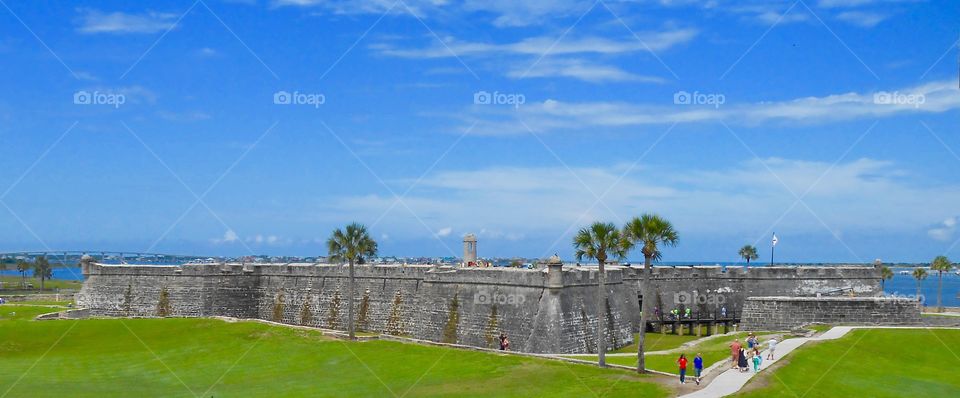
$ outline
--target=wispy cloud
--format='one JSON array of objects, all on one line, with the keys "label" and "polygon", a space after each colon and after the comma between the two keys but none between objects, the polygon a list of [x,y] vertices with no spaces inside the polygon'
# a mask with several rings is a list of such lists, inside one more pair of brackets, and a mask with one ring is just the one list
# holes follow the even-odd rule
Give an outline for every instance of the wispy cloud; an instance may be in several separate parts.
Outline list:
[{"label": "wispy cloud", "polygon": [[275,7],[295,7],[319,9],[326,13],[345,15],[392,13],[396,15],[413,14],[421,18],[455,15],[477,15],[497,27],[518,27],[538,24],[544,18],[571,18],[582,14],[591,8],[592,2],[572,0],[527,0],[523,1],[503,0],[466,0],[460,1],[438,0],[404,0],[403,4],[395,6],[396,0],[273,0],[271,4]]},{"label": "wispy cloud", "polygon": [[[719,169],[688,169],[678,173],[674,166],[646,166],[624,175],[627,166],[620,164],[602,167],[491,167],[472,170],[443,170],[421,181],[422,187],[412,191],[405,201],[415,213],[427,220],[440,220],[458,226],[458,230],[484,231],[491,238],[508,239],[539,234],[554,236],[580,217],[583,224],[596,220],[624,219],[643,211],[663,212],[683,230],[695,230],[699,233],[730,233],[731,227],[739,234],[746,230],[762,232],[794,202],[795,198],[784,186],[799,194],[807,192],[804,201],[835,230],[853,230],[926,231],[934,220],[942,220],[960,198],[960,185],[923,185],[915,183],[916,177],[889,161],[862,158],[833,165],[829,162],[776,158],[750,160]],[[347,218],[362,218],[380,214],[392,205],[393,197],[376,195],[344,197],[331,203],[332,209]],[[794,232],[824,232],[821,222],[800,206],[782,220]],[[410,220],[406,210],[394,210],[385,217],[382,226],[397,233],[423,234],[422,228]],[[573,174],[598,194],[612,188],[603,203],[584,213],[597,200]],[[952,218],[945,226],[955,228],[956,219]]]},{"label": "wispy cloud", "polygon": [[151,12],[140,14],[133,14],[121,12],[106,12],[90,9],[78,9],[79,15],[77,30],[82,33],[89,34],[106,33],[111,34],[154,33],[168,30],[175,26],[178,15],[173,13]]},{"label": "wispy cloud", "polygon": [[860,11],[845,11],[837,14],[836,18],[845,22],[858,26],[869,28],[873,27],[877,25],[888,17],[887,15],[874,12]]},{"label": "wispy cloud", "polygon": [[960,223],[960,216],[954,216],[944,220],[943,222],[939,223],[927,231],[928,235],[932,238],[939,241],[944,241],[944,242],[953,240],[957,227],[959,221]]},{"label": "wispy cloud", "polygon": [[575,38],[566,38],[558,42],[556,36],[537,36],[510,43],[473,42],[463,41],[450,37],[444,39],[444,43],[422,48],[401,48],[389,43],[379,43],[370,47],[384,55],[407,58],[435,58],[500,55],[509,54],[515,55],[538,56],[547,53],[553,56],[579,54],[619,54],[643,51],[661,51],[691,41],[699,32],[695,29],[679,29],[666,31],[637,33],[641,40],[631,37],[615,39],[594,36]]},{"label": "wispy cloud", "polygon": [[647,83],[666,83],[666,79],[654,76],[638,75],[624,70],[616,66],[598,64],[581,59],[548,59],[537,63],[532,69],[526,64],[519,64],[507,73],[507,77],[514,78],[537,78],[560,77],[572,78],[594,83],[603,82],[629,81]]},{"label": "wispy cloud", "polygon": [[528,102],[516,110],[474,106],[464,118],[470,125],[477,123],[471,134],[528,134],[526,126],[515,121],[518,116],[534,131],[568,131],[598,126],[613,127],[715,122],[720,121],[741,125],[756,125],[775,122],[796,122],[812,124],[911,114],[928,114],[960,109],[960,94],[955,81],[947,80],[890,91],[834,94],[817,97],[806,97],[789,100],[751,103],[735,102],[733,98],[726,98],[726,102],[718,107],[676,104],[673,97],[667,97],[658,103],[636,104],[620,102],[568,102],[550,99],[537,103]]}]

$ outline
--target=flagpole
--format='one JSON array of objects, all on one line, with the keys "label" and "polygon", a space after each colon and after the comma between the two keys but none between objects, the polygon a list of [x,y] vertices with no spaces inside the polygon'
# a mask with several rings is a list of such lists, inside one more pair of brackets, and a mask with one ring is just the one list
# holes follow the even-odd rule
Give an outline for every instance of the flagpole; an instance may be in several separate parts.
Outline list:
[{"label": "flagpole", "polygon": [[770,265],[772,266],[774,263],[774,253],[776,242],[776,235],[774,232],[773,236],[774,236],[771,248],[771,260]]}]

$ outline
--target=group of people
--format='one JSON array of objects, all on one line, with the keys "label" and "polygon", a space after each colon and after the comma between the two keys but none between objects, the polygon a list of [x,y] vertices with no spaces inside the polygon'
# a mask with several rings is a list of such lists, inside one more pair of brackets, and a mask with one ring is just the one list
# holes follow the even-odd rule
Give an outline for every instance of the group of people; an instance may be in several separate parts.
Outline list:
[{"label": "group of people", "polygon": [[[731,349],[732,368],[737,369],[741,372],[749,372],[751,365],[754,372],[758,372],[763,360],[763,356],[761,355],[759,339],[753,333],[749,333],[746,342],[746,347],[737,339],[730,345]],[[771,338],[768,342],[768,352],[766,360],[774,360],[776,346],[778,342],[776,338]]]},{"label": "group of people", "polygon": [[[692,312],[691,308],[687,307],[685,309],[682,305],[679,307],[671,310],[667,313],[671,318],[669,319],[679,319],[684,318],[688,319],[692,317]],[[727,318],[727,309],[724,305],[720,310],[720,318]],[[657,320],[661,316],[659,307],[654,307],[654,315]]]},{"label": "group of people", "polygon": [[505,351],[509,349],[510,342],[505,333],[501,332],[500,336],[499,337],[499,342],[500,350],[501,350]]},{"label": "group of people", "polygon": [[[702,356],[699,352],[693,360],[693,364],[695,372],[695,381],[698,386],[701,380],[701,376],[703,371],[703,360]],[[680,383],[685,385],[686,368],[687,370],[688,361],[685,356],[685,354],[681,354],[677,362],[679,366]]]},{"label": "group of people", "polygon": [[[761,344],[757,336],[752,333],[749,333],[744,345],[736,338],[730,346],[731,350],[732,368],[736,369],[740,372],[749,372],[752,366],[754,372],[759,372],[763,359],[760,348]],[[696,385],[700,384],[704,367],[703,356],[699,352],[694,359],[693,363]],[[685,384],[688,364],[688,359],[681,353],[676,362],[679,367],[680,384]],[[767,360],[773,360],[778,341],[775,337],[767,340]]]}]

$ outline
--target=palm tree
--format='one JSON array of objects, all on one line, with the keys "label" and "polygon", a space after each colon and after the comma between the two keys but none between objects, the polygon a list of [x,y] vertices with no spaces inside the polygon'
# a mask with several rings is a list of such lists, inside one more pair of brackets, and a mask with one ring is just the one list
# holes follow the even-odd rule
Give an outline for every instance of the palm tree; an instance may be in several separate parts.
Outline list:
[{"label": "palm tree", "polygon": [[[2,274],[2,271],[6,271],[8,266],[6,258],[0,258],[0,274]],[[4,282],[0,281],[0,288],[3,288],[3,283]]]},{"label": "palm tree", "polygon": [[937,304],[938,312],[943,312],[942,299],[942,276],[944,272],[949,272],[952,267],[950,260],[945,256],[941,255],[936,257],[933,261],[930,266],[931,270],[938,271],[938,281]]},{"label": "palm tree", "polygon": [[927,278],[928,274],[926,270],[922,267],[918,267],[912,272],[913,277],[917,279],[917,294],[916,294],[918,301],[922,295],[921,296],[922,285],[922,281]]},{"label": "palm tree", "polygon": [[49,262],[45,256],[39,256],[35,261],[33,267],[34,277],[39,277],[41,280],[41,291],[43,291],[45,286],[45,280],[52,278],[52,268]]},{"label": "palm tree", "polygon": [[888,267],[884,265],[882,265],[880,269],[881,277],[881,289],[884,293],[885,291],[885,281],[891,279],[895,276],[894,275],[893,271]]},{"label": "palm tree", "polygon": [[745,259],[748,266],[751,260],[755,260],[759,258],[756,247],[749,245],[745,245],[740,249],[738,253],[741,258]]},{"label": "palm tree", "polygon": [[637,371],[641,373],[645,372],[645,363],[644,348],[646,329],[646,320],[649,313],[649,305],[652,297],[650,285],[650,275],[653,260],[660,260],[662,256],[661,247],[666,246],[672,247],[676,245],[678,240],[678,234],[670,222],[656,214],[644,214],[629,221],[624,227],[624,233],[627,249],[639,246],[644,258],[643,280],[641,290],[644,299],[642,305],[648,309],[641,308],[641,315],[638,342],[638,360]]},{"label": "palm tree", "polygon": [[625,257],[626,251],[626,244],[619,231],[614,224],[610,223],[595,222],[590,226],[582,229],[574,236],[573,243],[575,249],[577,261],[582,261],[584,257],[597,260],[599,266],[597,312],[597,350],[599,358],[598,363],[601,367],[605,366],[606,341],[605,340],[607,324],[605,320],[607,294],[605,289],[605,262],[612,256],[621,259]]},{"label": "palm tree", "polygon": [[16,263],[17,272],[21,273],[22,280],[21,283],[21,287],[26,288],[25,275],[26,271],[31,268],[31,264],[23,259],[18,259]]},{"label": "palm tree", "polygon": [[344,230],[338,229],[334,230],[327,242],[328,254],[331,261],[341,262],[346,261],[349,267],[348,324],[349,339],[355,339],[354,310],[355,282],[354,277],[354,263],[363,264],[366,258],[375,256],[377,252],[377,243],[372,239],[363,225],[356,223],[350,223]]}]

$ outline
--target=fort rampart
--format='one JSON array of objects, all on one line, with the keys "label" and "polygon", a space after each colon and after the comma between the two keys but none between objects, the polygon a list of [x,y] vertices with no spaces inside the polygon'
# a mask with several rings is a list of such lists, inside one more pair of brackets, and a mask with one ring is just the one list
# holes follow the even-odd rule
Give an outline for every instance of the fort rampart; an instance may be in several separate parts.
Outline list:
[{"label": "fort rampart", "polygon": [[[458,268],[421,265],[356,265],[355,319],[359,330],[409,336],[426,340],[495,348],[500,331],[507,333],[513,350],[537,353],[589,353],[595,351],[596,314],[598,273],[596,267],[554,266],[538,270],[494,268]],[[78,305],[99,316],[223,316],[258,319],[344,330],[347,316],[348,271],[346,266],[321,264],[254,265],[220,264],[169,266],[88,264],[84,265],[85,284],[77,297]],[[690,299],[701,310],[726,306],[731,310],[741,308],[746,296],[827,294],[841,291],[869,297],[879,293],[879,273],[871,267],[772,267],[751,269],[710,267],[655,267],[651,276],[659,291],[660,308],[669,308],[679,300]],[[629,344],[639,325],[639,274],[637,268],[611,267],[607,273],[608,304],[604,321],[609,326],[608,347],[615,348]]]}]

